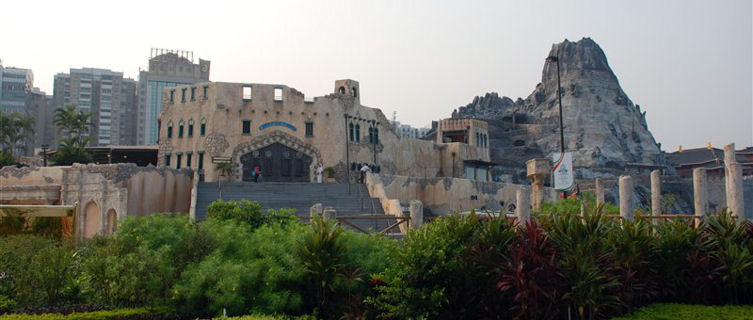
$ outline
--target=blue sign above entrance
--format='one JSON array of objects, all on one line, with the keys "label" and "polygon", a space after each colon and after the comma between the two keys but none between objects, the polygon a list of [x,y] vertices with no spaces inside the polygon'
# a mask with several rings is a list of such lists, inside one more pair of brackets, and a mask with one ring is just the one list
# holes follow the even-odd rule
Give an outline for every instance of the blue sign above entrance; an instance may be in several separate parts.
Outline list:
[{"label": "blue sign above entrance", "polygon": [[274,126],[282,126],[287,128],[293,131],[297,131],[296,127],[286,122],[280,121],[272,121],[261,125],[259,128],[260,131],[266,129],[267,127]]}]

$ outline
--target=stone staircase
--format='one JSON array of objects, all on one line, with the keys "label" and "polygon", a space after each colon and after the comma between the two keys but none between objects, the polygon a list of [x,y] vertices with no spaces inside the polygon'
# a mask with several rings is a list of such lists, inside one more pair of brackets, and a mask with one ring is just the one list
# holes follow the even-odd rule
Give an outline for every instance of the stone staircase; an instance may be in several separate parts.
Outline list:
[{"label": "stone staircase", "polygon": [[[385,214],[378,199],[369,197],[367,188],[361,184],[330,184],[292,183],[286,183],[266,182],[262,183],[236,182],[204,182],[198,184],[196,208],[196,216],[197,222],[206,219],[208,206],[220,197],[224,200],[249,200],[259,202],[264,209],[270,209],[287,208],[296,209],[296,215],[308,218],[310,206],[320,202],[324,207],[333,207],[337,212],[338,217],[349,216],[362,216],[367,217],[381,216]],[[378,219],[350,220],[350,222],[365,230],[380,230],[397,221],[393,219]],[[391,233],[399,232],[399,228],[394,228]]]}]

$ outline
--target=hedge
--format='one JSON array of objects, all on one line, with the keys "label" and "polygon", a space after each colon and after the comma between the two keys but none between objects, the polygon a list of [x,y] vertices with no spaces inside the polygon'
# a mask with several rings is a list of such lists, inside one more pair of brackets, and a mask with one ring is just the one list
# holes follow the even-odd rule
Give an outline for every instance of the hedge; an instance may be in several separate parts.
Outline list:
[{"label": "hedge", "polygon": [[129,309],[121,309],[78,313],[78,312],[71,313],[66,315],[58,313],[34,314],[9,314],[0,316],[0,320],[88,320],[125,320],[148,319],[156,319],[175,318],[167,314],[164,310],[158,309],[136,308]]},{"label": "hedge", "polygon": [[658,303],[641,308],[623,317],[612,318],[612,320],[691,320],[695,319],[714,320],[744,320],[753,319],[753,306],[748,305],[722,306],[688,305],[684,304]]}]

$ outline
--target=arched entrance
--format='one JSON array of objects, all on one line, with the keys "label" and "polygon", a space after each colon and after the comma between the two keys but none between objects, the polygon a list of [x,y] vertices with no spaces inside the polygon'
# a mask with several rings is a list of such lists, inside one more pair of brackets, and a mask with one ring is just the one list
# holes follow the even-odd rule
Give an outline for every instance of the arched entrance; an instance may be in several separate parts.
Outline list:
[{"label": "arched entrance", "polygon": [[117,214],[115,210],[111,208],[111,209],[108,210],[107,215],[107,234],[109,235],[114,233],[117,229]]},{"label": "arched entrance", "polygon": [[87,238],[91,238],[98,234],[100,230],[101,224],[100,209],[96,202],[90,201],[86,206],[84,212],[84,236]]},{"label": "arched entrance", "polygon": [[242,167],[242,181],[253,181],[252,171],[258,165],[261,169],[264,182],[310,182],[310,167],[312,163],[312,158],[306,154],[286,146],[280,143],[274,143],[265,147],[252,151],[241,156],[240,160]]}]

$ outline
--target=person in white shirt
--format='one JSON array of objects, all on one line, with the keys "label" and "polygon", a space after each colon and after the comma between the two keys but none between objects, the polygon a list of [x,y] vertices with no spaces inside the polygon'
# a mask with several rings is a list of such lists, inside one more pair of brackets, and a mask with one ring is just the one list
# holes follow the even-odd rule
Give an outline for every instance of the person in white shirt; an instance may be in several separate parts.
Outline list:
[{"label": "person in white shirt", "polygon": [[369,164],[364,163],[360,170],[361,172],[361,183],[365,183],[365,178],[367,173],[370,172],[371,172],[371,168],[367,165]]},{"label": "person in white shirt", "polygon": [[322,183],[323,165],[320,163],[317,168],[316,171],[316,175],[317,183]]}]

